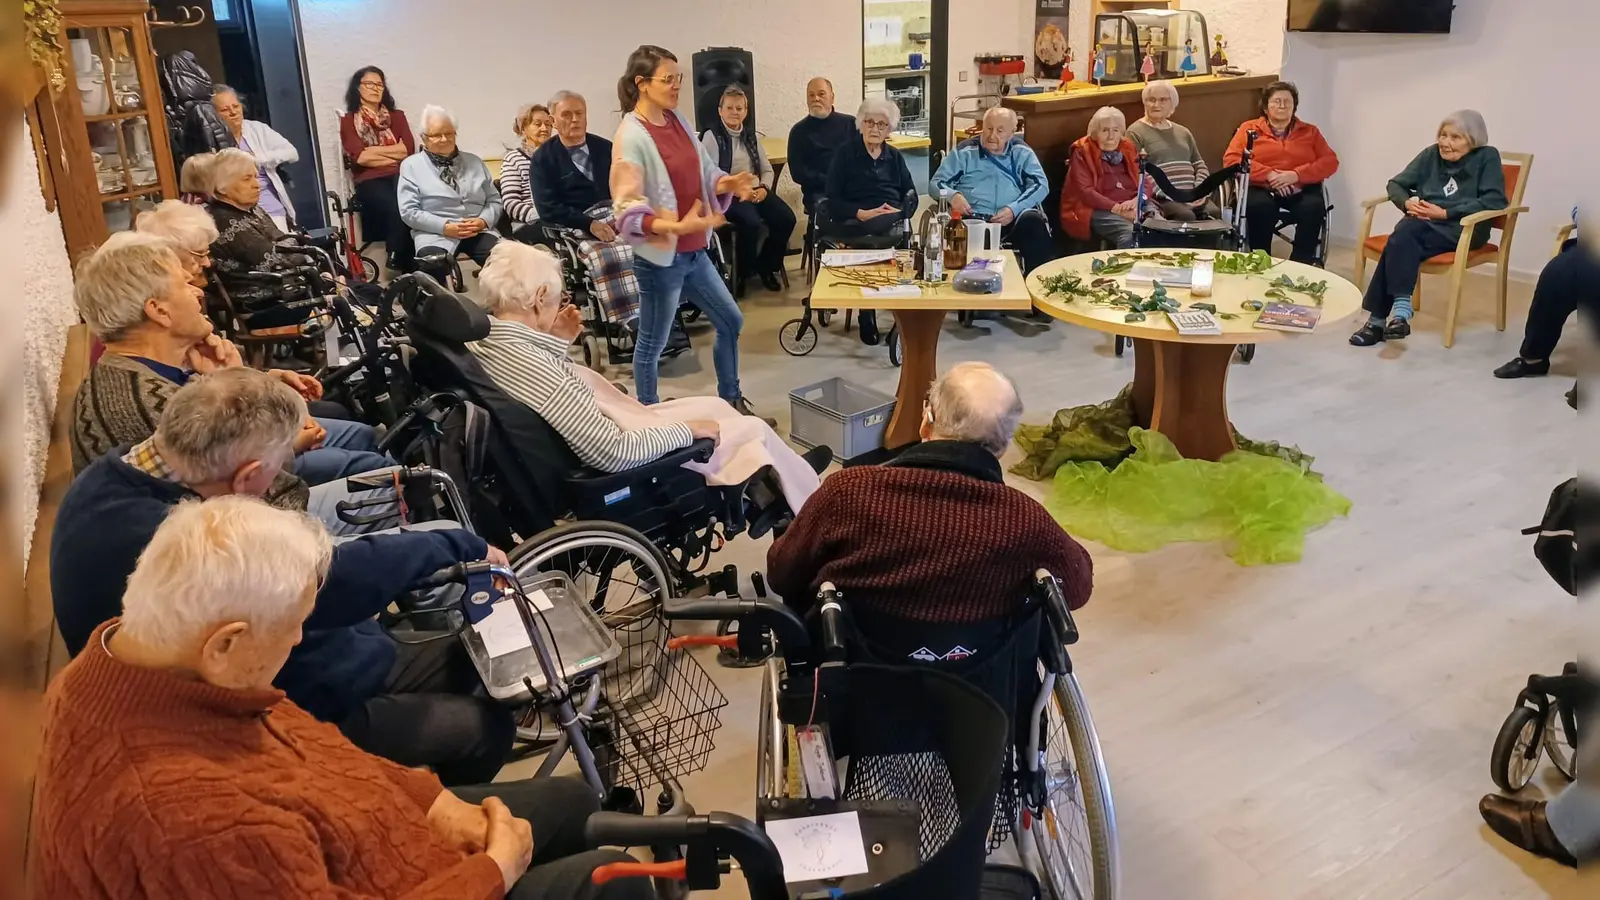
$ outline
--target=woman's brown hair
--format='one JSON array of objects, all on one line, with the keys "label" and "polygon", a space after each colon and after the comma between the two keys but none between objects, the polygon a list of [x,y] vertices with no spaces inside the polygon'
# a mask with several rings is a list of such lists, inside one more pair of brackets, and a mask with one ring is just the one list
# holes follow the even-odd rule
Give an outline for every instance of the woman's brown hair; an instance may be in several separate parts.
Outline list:
[{"label": "woman's brown hair", "polygon": [[640,90],[635,79],[642,78],[648,79],[653,77],[657,69],[663,61],[678,61],[677,57],[670,51],[656,45],[641,45],[629,56],[624,75],[618,81],[618,95],[622,113],[628,113],[635,109],[640,99]]}]

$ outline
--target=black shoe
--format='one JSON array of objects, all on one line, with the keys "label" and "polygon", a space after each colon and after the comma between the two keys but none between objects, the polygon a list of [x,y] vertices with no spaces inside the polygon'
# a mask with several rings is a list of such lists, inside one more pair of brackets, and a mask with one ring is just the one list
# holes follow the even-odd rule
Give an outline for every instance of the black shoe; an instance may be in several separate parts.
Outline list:
[{"label": "black shoe", "polygon": [[874,311],[862,311],[859,316],[860,336],[863,343],[868,346],[877,346],[880,342],[880,334],[878,330]]},{"label": "black shoe", "polygon": [[741,396],[737,401],[731,404],[741,415],[758,418],[765,422],[770,427],[776,428],[777,423],[777,419],[758,415],[753,409],[746,398]]},{"label": "black shoe", "polygon": [[1385,326],[1370,321],[1349,337],[1349,341],[1352,345],[1365,347],[1374,345],[1385,340]]},{"label": "black shoe", "polygon": [[1411,332],[1411,327],[1407,318],[1393,317],[1384,325],[1384,339],[1389,340],[1404,340]]},{"label": "black shoe", "polygon": [[775,272],[764,272],[759,276],[762,284],[765,289],[772,292],[781,292],[783,287],[779,277]]},{"label": "black shoe", "polygon": [[1565,394],[1567,404],[1574,410],[1578,409],[1579,403],[1578,386],[1575,382],[1574,387]]},{"label": "black shoe", "polygon": [[1549,361],[1530,362],[1519,357],[1494,370],[1494,377],[1502,379],[1513,379],[1548,375],[1549,370]]},{"label": "black shoe", "polygon": [[801,454],[803,460],[819,475],[824,471],[833,460],[834,456],[832,449],[826,445],[818,445]]},{"label": "black shoe", "polygon": [[1511,844],[1536,855],[1550,859],[1570,867],[1576,867],[1576,860],[1570,852],[1562,846],[1550,827],[1546,814],[1547,802],[1516,799],[1493,794],[1482,797],[1479,806],[1480,813],[1491,830]]}]

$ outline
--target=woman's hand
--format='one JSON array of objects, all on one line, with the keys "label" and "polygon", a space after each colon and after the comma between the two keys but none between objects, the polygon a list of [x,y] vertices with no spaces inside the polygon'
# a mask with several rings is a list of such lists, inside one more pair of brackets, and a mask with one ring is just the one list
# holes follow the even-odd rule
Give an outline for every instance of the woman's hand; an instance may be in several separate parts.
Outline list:
[{"label": "woman's hand", "polygon": [[282,369],[268,369],[268,374],[292,388],[304,399],[308,401],[320,400],[323,394],[323,387],[320,381],[313,377],[305,374]]},{"label": "woman's hand", "polygon": [[1449,215],[1448,211],[1441,207],[1430,202],[1419,200],[1417,215],[1421,218],[1436,220],[1443,220],[1447,219]]},{"label": "woman's hand", "polygon": [[530,824],[526,821],[512,816],[508,808],[498,798],[490,796],[483,801],[482,808],[487,818],[485,852],[500,868],[505,888],[508,892],[526,871],[531,861],[533,850],[533,838]]},{"label": "woman's hand", "polygon": [[736,175],[731,175],[720,178],[715,186],[717,193],[722,194],[733,194],[742,200],[750,199],[754,191],[759,185],[759,180],[754,173],[747,172]]},{"label": "woman's hand", "polygon": [[301,428],[294,441],[293,448],[296,455],[320,448],[326,438],[326,431],[312,418],[308,416],[304,421]]},{"label": "woman's hand", "polygon": [[569,344],[582,332],[583,326],[581,313],[578,307],[569,304],[564,306],[558,311],[550,329],[551,335]]},{"label": "woman's hand", "polygon": [[1420,218],[1424,218],[1421,209],[1425,202],[1418,197],[1412,196],[1408,197],[1404,205],[1404,210],[1407,215]]},{"label": "woman's hand", "polygon": [[607,222],[600,220],[592,220],[589,226],[589,231],[597,240],[608,243],[616,240],[616,233],[613,227]]},{"label": "woman's hand", "polygon": [[769,195],[769,190],[764,186],[758,185],[753,191],[751,195],[750,200],[757,203],[763,202]]},{"label": "woman's hand", "polygon": [[720,227],[725,221],[724,217],[718,214],[707,214],[703,212],[702,201],[696,200],[685,215],[672,224],[670,233],[678,235],[688,234],[710,230]]},{"label": "woman's hand", "polygon": [[231,342],[212,333],[204,340],[190,347],[186,353],[187,361],[191,369],[197,374],[204,375],[222,369],[236,367],[242,365],[242,359],[235,345]]},{"label": "woman's hand", "polygon": [[1268,184],[1273,190],[1278,191],[1297,185],[1300,179],[1297,173],[1292,170],[1278,170],[1272,172],[1267,179]]},{"label": "woman's hand", "polygon": [[900,210],[885,203],[876,208],[859,210],[856,215],[859,221],[866,221],[886,215],[898,214]]},{"label": "woman's hand", "polygon": [[1137,204],[1137,199],[1132,199],[1116,204],[1111,210],[1111,212],[1132,222],[1136,214]]},{"label": "woman's hand", "polygon": [[488,817],[483,808],[478,805],[462,801],[446,788],[436,799],[427,812],[427,821],[431,831],[447,844],[461,852],[470,854],[484,851],[487,843]]},{"label": "woman's hand", "polygon": [[445,224],[443,231],[445,237],[458,240],[465,239],[471,236],[465,222],[451,221]]},{"label": "woman's hand", "polygon": [[685,423],[691,431],[692,435],[696,440],[703,439],[709,439],[716,443],[720,443],[720,424],[713,420],[692,420]]}]

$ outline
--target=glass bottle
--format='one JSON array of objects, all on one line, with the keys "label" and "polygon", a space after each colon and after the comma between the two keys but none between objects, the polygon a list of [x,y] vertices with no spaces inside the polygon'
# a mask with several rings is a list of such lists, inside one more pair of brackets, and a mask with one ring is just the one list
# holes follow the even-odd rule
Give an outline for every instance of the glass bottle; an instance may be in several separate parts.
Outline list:
[{"label": "glass bottle", "polygon": [[957,272],[966,266],[968,254],[968,232],[959,210],[952,210],[943,228],[944,260],[944,267],[947,272]]}]

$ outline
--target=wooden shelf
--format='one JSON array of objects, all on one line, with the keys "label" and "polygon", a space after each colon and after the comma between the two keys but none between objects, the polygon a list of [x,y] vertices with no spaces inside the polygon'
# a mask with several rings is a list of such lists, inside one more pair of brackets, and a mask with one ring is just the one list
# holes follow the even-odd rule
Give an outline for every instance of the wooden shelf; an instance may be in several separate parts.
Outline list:
[{"label": "wooden shelf", "polygon": [[84,121],[90,123],[128,120],[136,118],[148,118],[148,113],[142,109],[137,110],[103,114],[84,117]]},{"label": "wooden shelf", "polygon": [[100,194],[99,198],[102,203],[108,203],[132,199],[153,194],[163,194],[163,188],[158,182],[149,185],[121,191],[111,194]]}]

